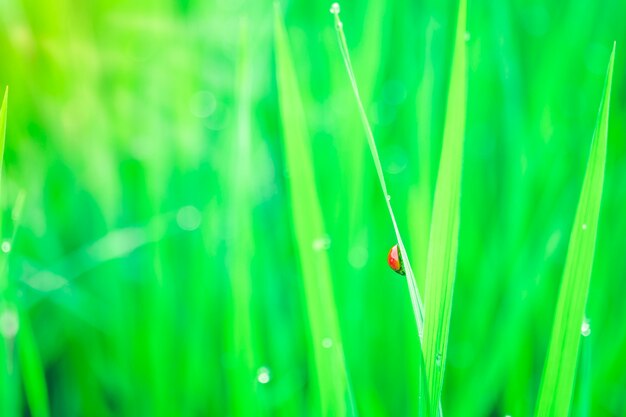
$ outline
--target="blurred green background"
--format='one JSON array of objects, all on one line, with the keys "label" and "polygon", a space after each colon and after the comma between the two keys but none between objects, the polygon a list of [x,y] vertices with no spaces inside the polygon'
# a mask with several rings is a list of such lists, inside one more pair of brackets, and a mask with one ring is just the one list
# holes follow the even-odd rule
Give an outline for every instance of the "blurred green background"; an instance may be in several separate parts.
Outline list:
[{"label": "blurred green background", "polygon": [[[1,190],[4,277],[0,307],[0,416],[319,416],[314,353],[342,346],[350,387],[348,413],[363,416],[416,416],[419,346],[405,282],[386,267],[386,255],[395,240],[338,48],[328,1],[281,2],[302,100],[325,233],[308,243],[294,235],[288,179],[301,173],[287,168],[279,110],[273,30],[273,4],[269,1],[81,1],[1,0],[0,5],[0,89],[9,84],[8,122]],[[572,413],[577,416],[626,416],[626,146],[625,1],[469,1],[467,35],[469,88],[458,265],[443,400],[445,416],[527,416],[533,413],[551,329],[560,280],[612,44],[617,41],[605,186],[587,315],[590,332],[583,339]],[[453,1],[342,1],[342,18],[360,87],[375,133],[394,206],[422,291],[431,204],[439,156],[457,3]],[[327,254],[341,339],[313,340],[309,329],[316,319],[307,313],[299,246]]]}]

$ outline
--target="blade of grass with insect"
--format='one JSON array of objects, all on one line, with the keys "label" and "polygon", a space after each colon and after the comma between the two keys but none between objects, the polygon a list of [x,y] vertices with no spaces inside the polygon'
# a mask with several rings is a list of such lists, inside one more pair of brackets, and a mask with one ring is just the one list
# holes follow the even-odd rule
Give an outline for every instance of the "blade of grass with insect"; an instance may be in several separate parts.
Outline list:
[{"label": "blade of grass with insect", "polygon": [[580,198],[570,238],[564,270],[547,357],[544,367],[535,416],[565,416],[569,414],[576,373],[581,334],[595,251],[598,223],[603,187],[607,148],[608,126],[611,88],[615,51],[615,44],[609,61],[602,100],[599,110]]},{"label": "blade of grass with insect", "polygon": [[[461,182],[466,113],[467,86],[466,63],[466,0],[461,0],[459,5],[445,120],[442,148],[433,205],[425,284],[426,317],[424,339],[424,357],[429,387],[429,404],[436,404],[440,403],[447,352],[447,348],[458,248]],[[431,409],[431,415],[437,415],[437,410]]]},{"label": "blade of grass with insect", "polygon": [[316,414],[326,416],[343,416],[353,414],[349,409],[350,393],[334,297],[328,257],[325,248],[327,238],[316,188],[309,138],[306,129],[306,120],[287,35],[279,5],[275,3],[274,35],[280,116],[283,132],[283,141],[285,153],[285,162],[288,172],[288,182],[292,213],[292,219],[303,283],[307,310],[310,327],[310,341],[313,354],[317,379],[321,412]]},{"label": "blade of grass with insect", "polygon": [[[334,15],[335,25],[339,46],[346,69],[356,101],[360,118],[365,131],[368,144],[382,191],[400,250],[404,265],[406,278],[420,345],[420,364],[424,362],[422,353],[424,321],[424,309],[414,273],[394,215],[391,203],[391,197],[388,191],[372,129],[363,105],[356,80],[343,28],[343,24],[339,18],[340,8],[339,3],[332,3],[330,11]],[[420,416],[424,409],[428,409],[428,395],[422,395],[425,391],[425,366],[420,366],[420,398],[425,401],[420,401],[418,408]]]},{"label": "blade of grass with insect", "polygon": [[356,100],[361,119],[366,135],[383,195],[386,201],[387,207],[394,229],[404,263],[407,281],[409,289],[419,336],[421,341],[423,333],[423,327],[424,319],[422,303],[415,279],[404,244],[403,243],[391,204],[391,197],[388,192],[381,164],[372,129],[368,120],[360,95],[352,66],[348,48],[343,30],[343,24],[339,17],[340,8],[338,3],[333,3],[330,10],[335,19],[335,26],[342,55]]}]

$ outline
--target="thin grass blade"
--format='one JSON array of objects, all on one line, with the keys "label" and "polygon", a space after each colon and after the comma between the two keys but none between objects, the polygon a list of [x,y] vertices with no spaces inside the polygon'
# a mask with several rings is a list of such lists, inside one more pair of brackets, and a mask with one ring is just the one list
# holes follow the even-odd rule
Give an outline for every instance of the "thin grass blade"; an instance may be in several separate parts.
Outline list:
[{"label": "thin grass blade", "polygon": [[600,106],[584,180],[575,219],[572,228],[566,260],[547,357],[544,367],[535,415],[543,417],[552,416],[568,416],[570,410],[581,338],[581,330],[589,288],[595,250],[599,215],[602,195],[606,160],[610,98],[615,52],[615,44],[608,65],[602,101]]},{"label": "thin grass blade", "polygon": [[350,393],[334,299],[329,261],[325,248],[327,239],[316,187],[309,138],[306,129],[306,118],[290,49],[287,33],[279,7],[275,3],[275,37],[276,65],[280,113],[283,131],[283,139],[292,212],[292,218],[304,287],[304,291],[310,328],[310,339],[315,365],[314,372],[317,376],[321,412],[316,415],[329,416],[344,416],[350,414]]},{"label": "thin grass blade", "polygon": [[[439,404],[441,395],[445,367],[454,282],[455,281],[458,244],[462,164],[466,111],[467,82],[466,67],[466,0],[461,0],[459,5],[445,120],[442,148],[433,205],[425,283],[425,311],[424,357],[429,388],[429,404]],[[441,410],[431,409],[430,415],[437,415]]]},{"label": "thin grass blade", "polygon": [[411,298],[416,324],[420,340],[422,339],[424,318],[422,302],[408,255],[399,230],[391,204],[391,197],[388,191],[372,129],[366,114],[363,103],[361,99],[350,57],[343,29],[343,24],[339,17],[340,7],[338,3],[333,3],[330,10],[335,18],[335,26],[342,55],[356,100],[359,112],[375,167],[382,192],[386,202],[390,218],[392,222],[404,264],[407,282]]},{"label": "thin grass blade", "polygon": [[335,25],[339,46],[346,69],[356,101],[360,118],[365,131],[368,144],[378,177],[381,190],[385,199],[388,211],[404,263],[405,273],[420,345],[419,359],[420,363],[419,385],[420,399],[418,407],[419,415],[423,415],[423,410],[429,408],[428,397],[425,384],[421,383],[426,380],[423,352],[424,310],[420,293],[407,251],[397,224],[391,203],[391,197],[388,191],[372,129],[370,124],[361,98],[353,68],[343,28],[343,23],[339,18],[340,8],[339,3],[333,3],[329,11],[334,15]]}]

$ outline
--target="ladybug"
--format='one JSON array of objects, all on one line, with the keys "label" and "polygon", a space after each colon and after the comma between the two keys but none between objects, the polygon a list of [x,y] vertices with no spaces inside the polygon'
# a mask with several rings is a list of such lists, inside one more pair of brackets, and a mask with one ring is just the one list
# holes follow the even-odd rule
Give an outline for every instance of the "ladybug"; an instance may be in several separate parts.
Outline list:
[{"label": "ladybug", "polygon": [[387,261],[392,270],[401,275],[405,276],[405,271],[404,267],[401,253],[398,248],[397,244],[391,248],[389,252]]}]

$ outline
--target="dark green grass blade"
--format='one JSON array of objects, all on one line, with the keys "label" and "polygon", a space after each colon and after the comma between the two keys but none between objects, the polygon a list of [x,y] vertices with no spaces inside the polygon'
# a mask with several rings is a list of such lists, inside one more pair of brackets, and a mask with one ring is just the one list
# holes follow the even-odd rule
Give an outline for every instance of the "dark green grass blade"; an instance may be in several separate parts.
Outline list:
[{"label": "dark green grass blade", "polygon": [[535,416],[567,416],[569,412],[575,380],[578,354],[580,346],[581,330],[589,288],[595,249],[599,214],[601,202],[606,158],[610,99],[615,49],[615,45],[609,62],[602,101],[591,145],[591,149],[577,211],[570,238],[566,261],[547,358],[543,373]]},{"label": "dark green grass blade", "polygon": [[292,212],[293,225],[303,281],[310,332],[311,351],[313,352],[317,379],[321,412],[314,414],[319,415],[345,416],[348,412],[349,389],[334,298],[328,257],[326,251],[318,248],[317,242],[326,238],[325,230],[315,182],[314,173],[304,110],[293,63],[287,35],[280,9],[276,3],[275,8],[275,36],[276,66],[279,95],[280,115],[282,124],[286,166],[289,173],[288,181]]},{"label": "dark green grass blade", "polygon": [[[453,290],[455,278],[458,247],[462,162],[466,112],[466,97],[467,91],[465,30],[466,24],[466,0],[461,0],[459,6],[445,121],[442,149],[433,206],[425,284],[425,309],[424,358],[429,388],[430,404],[439,404],[441,395],[446,358]],[[431,415],[436,415],[438,411],[431,408]]]},{"label": "dark green grass blade", "polygon": [[23,312],[19,315],[20,325],[20,329],[17,336],[17,343],[19,362],[25,392],[30,412],[33,417],[48,417],[50,414],[48,403],[48,396],[44,372],[44,369],[27,313]]}]

